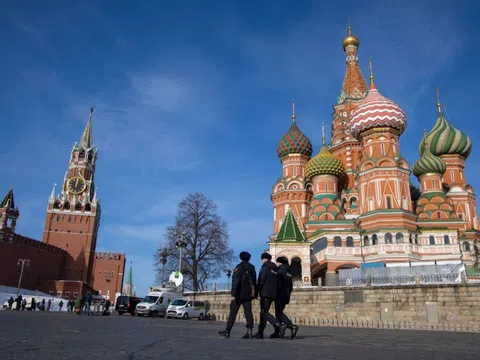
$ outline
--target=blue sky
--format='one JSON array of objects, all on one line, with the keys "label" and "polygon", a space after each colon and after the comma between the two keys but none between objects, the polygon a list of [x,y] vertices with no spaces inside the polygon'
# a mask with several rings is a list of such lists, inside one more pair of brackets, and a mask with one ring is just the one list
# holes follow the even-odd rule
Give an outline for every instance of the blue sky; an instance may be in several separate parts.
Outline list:
[{"label": "blue sky", "polygon": [[372,56],[377,86],[382,93],[399,104],[408,115],[408,127],[401,139],[401,151],[412,166],[417,157],[417,147],[424,128],[430,129],[436,120],[435,87],[440,86],[442,101],[449,121],[472,138],[473,152],[467,164],[466,178],[478,191],[480,170],[475,161],[480,135],[477,117],[479,68],[477,44],[480,30],[476,16],[479,6],[473,1],[421,1],[344,1],[336,3],[315,1],[181,1],[104,1],[71,2],[4,1],[0,18],[0,37],[3,55],[0,59],[2,126],[0,189],[6,192],[12,183],[21,214],[17,230],[25,235],[41,239],[47,202],[53,183],[60,184],[66,170],[72,144],[79,139],[88,116],[90,104],[96,106],[93,120],[94,142],[99,149],[96,180],[103,209],[97,250],[123,251],[134,264],[134,284],[141,295],[153,282],[152,254],[162,241],[165,227],[171,224],[178,202],[191,191],[201,191],[218,204],[220,214],[229,222],[231,242],[236,252],[247,249],[258,259],[272,230],[271,187],[282,172],[276,153],[277,142],[290,125],[291,99],[296,97],[298,126],[310,137],[317,152],[320,143],[322,122],[329,124],[344,75],[345,61],[341,42],[346,32],[347,16],[351,17],[352,30],[361,40],[359,54],[362,71],[367,75],[368,57]]}]

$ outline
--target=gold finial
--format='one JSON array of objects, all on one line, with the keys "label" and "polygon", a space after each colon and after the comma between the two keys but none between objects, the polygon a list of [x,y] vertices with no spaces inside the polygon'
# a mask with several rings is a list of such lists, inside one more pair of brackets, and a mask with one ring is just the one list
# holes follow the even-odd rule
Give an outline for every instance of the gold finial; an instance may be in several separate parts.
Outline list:
[{"label": "gold finial", "polygon": [[372,65],[372,57],[369,57],[369,63],[370,77],[370,81],[372,85],[374,82],[373,68]]},{"label": "gold finial", "polygon": [[427,135],[427,131],[428,130],[424,129],[424,143],[425,147],[428,147]]},{"label": "gold finial", "polygon": [[436,93],[437,101],[437,105],[438,113],[441,114],[442,112],[440,100],[439,89],[439,87],[436,87]]},{"label": "gold finial", "polygon": [[322,146],[326,146],[325,130],[324,126],[324,122],[322,122]]},{"label": "gold finial", "polygon": [[345,50],[347,46],[352,45],[353,45],[358,48],[359,44],[359,39],[354,35],[352,35],[352,31],[350,23],[350,17],[348,17],[347,35],[344,39],[342,43],[342,45],[344,49]]},{"label": "gold finial", "polygon": [[296,118],[295,103],[295,99],[293,99],[292,102],[292,121],[295,122]]}]

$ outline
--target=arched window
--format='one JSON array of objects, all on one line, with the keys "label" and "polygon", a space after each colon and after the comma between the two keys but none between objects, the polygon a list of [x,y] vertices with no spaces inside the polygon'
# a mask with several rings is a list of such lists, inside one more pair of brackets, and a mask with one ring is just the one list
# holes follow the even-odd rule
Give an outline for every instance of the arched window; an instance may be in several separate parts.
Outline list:
[{"label": "arched window", "polygon": [[412,234],[409,234],[409,243],[411,243],[412,245],[413,241]]},{"label": "arched window", "polygon": [[392,234],[390,233],[386,233],[385,236],[385,243],[387,244],[391,244],[393,242],[392,239]]},{"label": "arched window", "polygon": [[77,211],[81,211],[82,209],[82,204],[78,202],[77,202],[75,206],[75,210]]},{"label": "arched window", "polygon": [[63,206],[64,209],[66,210],[70,210],[70,203],[67,201],[66,201]]},{"label": "arched window", "polygon": [[372,245],[377,245],[378,243],[378,238],[376,234],[373,234],[372,237]]},{"label": "arched window", "polygon": [[335,236],[334,239],[334,246],[337,247],[342,247],[342,241],[340,236]]},{"label": "arched window", "polygon": [[450,239],[448,235],[444,235],[444,244],[450,244]]},{"label": "arched window", "polygon": [[369,239],[368,235],[365,235],[363,238],[364,246],[369,246]]},{"label": "arched window", "polygon": [[312,255],[314,255],[319,252],[323,250],[327,247],[328,243],[327,238],[325,237],[322,238],[314,242],[311,247],[311,251]]},{"label": "arched window", "polygon": [[431,245],[435,245],[435,237],[433,236],[429,236],[429,244]]},{"label": "arched window", "polygon": [[352,247],[354,246],[353,241],[353,237],[349,236],[347,236],[346,241],[346,246],[348,247]]},{"label": "arched window", "polygon": [[463,243],[463,247],[465,251],[470,251],[470,243],[466,241],[464,242]]},{"label": "arched window", "polygon": [[58,214],[56,217],[56,221],[59,222],[60,221],[60,217]]},{"label": "arched window", "polygon": [[57,199],[54,203],[53,208],[56,209],[60,209],[60,203]]},{"label": "arched window", "polygon": [[415,234],[415,244],[418,244],[418,236],[419,235]]},{"label": "arched window", "polygon": [[70,223],[72,222],[72,218],[70,216],[68,219],[69,224]]},{"label": "arched window", "polygon": [[85,157],[85,152],[84,151],[80,151],[79,155],[79,159],[84,159]]},{"label": "arched window", "polygon": [[404,239],[404,238],[403,234],[399,232],[399,233],[396,234],[396,242],[399,243],[403,243]]},{"label": "arched window", "polygon": [[437,212],[437,218],[440,219],[441,217],[441,213],[439,212]]},{"label": "arched window", "polygon": [[91,212],[91,205],[90,204],[86,204],[85,207],[85,211],[87,212]]},{"label": "arched window", "polygon": [[350,200],[350,207],[357,207],[357,199],[356,197],[352,197]]}]

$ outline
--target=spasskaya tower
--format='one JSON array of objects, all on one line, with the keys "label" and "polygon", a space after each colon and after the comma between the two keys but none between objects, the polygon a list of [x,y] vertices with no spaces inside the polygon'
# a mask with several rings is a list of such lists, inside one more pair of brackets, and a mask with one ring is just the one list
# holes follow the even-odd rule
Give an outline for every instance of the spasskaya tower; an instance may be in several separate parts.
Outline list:
[{"label": "spasskaya tower", "polygon": [[64,262],[63,279],[68,280],[80,281],[83,283],[92,284],[93,269],[95,260],[95,251],[101,212],[99,200],[97,198],[94,179],[97,151],[94,147],[92,133],[92,120],[93,108],[91,108],[88,121],[79,142],[74,144],[70,154],[69,166],[64,178],[60,194],[55,194],[56,183],[49,198],[43,237],[44,242],[64,249],[68,254]]}]

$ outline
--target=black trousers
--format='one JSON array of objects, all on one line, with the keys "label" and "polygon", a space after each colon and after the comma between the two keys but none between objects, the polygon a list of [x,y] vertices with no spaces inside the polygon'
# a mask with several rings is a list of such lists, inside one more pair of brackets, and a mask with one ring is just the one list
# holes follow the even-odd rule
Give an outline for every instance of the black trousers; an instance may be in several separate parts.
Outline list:
[{"label": "black trousers", "polygon": [[265,298],[260,298],[260,320],[259,327],[258,329],[260,333],[264,333],[263,332],[266,327],[267,321],[272,325],[274,326],[278,324],[278,322],[276,318],[269,312],[271,305],[274,300],[273,299]]},{"label": "black trousers", "polygon": [[275,316],[279,322],[281,322],[287,325],[291,325],[293,324],[291,320],[285,315],[284,310],[286,306],[286,305],[283,301],[279,300],[275,300]]},{"label": "black trousers", "polygon": [[227,323],[227,330],[231,330],[235,322],[238,311],[241,305],[243,307],[245,316],[247,324],[246,327],[252,330],[253,326],[253,322],[252,305],[251,300],[247,300],[233,299],[230,304],[230,310],[229,317]]}]

